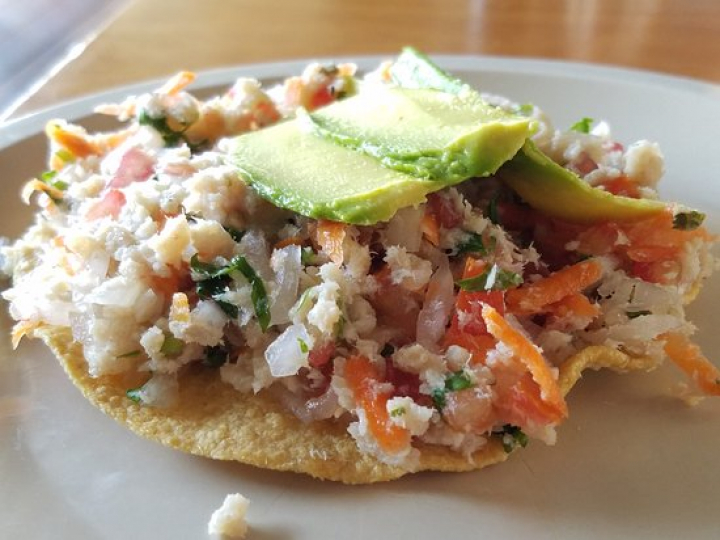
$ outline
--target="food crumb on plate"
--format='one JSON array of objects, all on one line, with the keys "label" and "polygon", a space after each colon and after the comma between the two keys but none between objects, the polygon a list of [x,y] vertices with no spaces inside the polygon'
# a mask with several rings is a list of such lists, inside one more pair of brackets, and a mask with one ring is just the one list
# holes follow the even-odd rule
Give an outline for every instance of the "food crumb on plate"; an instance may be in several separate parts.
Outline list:
[{"label": "food crumb on plate", "polygon": [[246,513],[250,503],[249,499],[238,493],[234,493],[226,496],[221,507],[214,511],[208,524],[208,533],[211,537],[226,539],[245,539],[248,529],[248,525],[246,521]]}]

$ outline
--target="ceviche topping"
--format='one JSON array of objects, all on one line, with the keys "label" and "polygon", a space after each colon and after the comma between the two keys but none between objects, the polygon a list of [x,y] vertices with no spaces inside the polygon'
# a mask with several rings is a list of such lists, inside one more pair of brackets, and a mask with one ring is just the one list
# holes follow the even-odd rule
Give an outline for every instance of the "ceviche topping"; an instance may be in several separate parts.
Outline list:
[{"label": "ceviche topping", "polygon": [[45,326],[69,328],[93,378],[132,375],[127,386],[127,407],[173,408],[183,399],[183,380],[208,372],[243,395],[267,394],[304,423],[330,422],[343,426],[361,450],[383,462],[413,470],[423,448],[434,444],[468,456],[494,439],[509,453],[535,439],[553,444],[556,428],[569,416],[562,376],[572,358],[593,346],[643,360],[649,368],[669,359],[706,395],[720,395],[720,372],[689,339],[694,330],[683,309],[717,264],[710,252],[715,238],[704,228],[702,212],[659,201],[656,190],[664,162],[656,143],[615,141],[607,124],[584,118],[566,130],[557,130],[538,107],[479,92],[443,71],[418,52],[407,48],[400,57],[361,77],[353,65],[310,65],[302,74],[266,89],[254,79],[240,78],[224,94],[202,101],[186,91],[195,76],[183,72],[157,90],[98,108],[123,123],[115,132],[95,133],[58,119],[48,124],[49,169],[27,183],[22,198],[39,208],[35,224],[20,240],[0,248],[2,268],[14,281],[3,294],[16,321],[13,343]]}]

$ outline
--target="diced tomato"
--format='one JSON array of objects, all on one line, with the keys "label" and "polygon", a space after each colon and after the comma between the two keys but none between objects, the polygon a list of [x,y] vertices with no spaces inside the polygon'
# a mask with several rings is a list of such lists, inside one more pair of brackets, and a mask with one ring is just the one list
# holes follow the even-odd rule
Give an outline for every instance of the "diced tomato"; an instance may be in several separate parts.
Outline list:
[{"label": "diced tomato", "polygon": [[332,359],[335,354],[336,347],[334,341],[327,341],[327,342],[317,345],[309,352],[308,359],[309,365],[317,369],[318,369],[326,365]]},{"label": "diced tomato", "polygon": [[587,152],[582,152],[576,159],[572,164],[573,168],[581,175],[579,176],[584,176],[597,169],[599,165],[591,158]]},{"label": "diced tomato", "polygon": [[671,284],[677,277],[680,270],[680,263],[676,261],[661,261],[657,262],[632,262],[630,270],[630,275],[651,283],[664,284]]},{"label": "diced tomato", "polygon": [[374,276],[378,284],[378,288],[369,300],[375,310],[379,324],[394,329],[396,333],[392,340],[395,345],[402,345],[415,341],[418,316],[421,308],[420,302],[416,293],[392,282],[390,266],[384,265]]},{"label": "diced tomato", "polygon": [[309,105],[311,110],[313,110],[326,105],[334,101],[336,99],[330,89],[330,85],[319,87],[315,93],[311,97]]},{"label": "diced tomato", "polygon": [[640,191],[638,185],[625,176],[619,176],[619,177],[608,179],[600,183],[600,186],[604,187],[606,191],[616,195],[633,198],[640,198]]},{"label": "diced tomato", "polygon": [[494,389],[495,393],[494,407],[498,416],[503,423],[515,425],[521,427],[555,425],[561,422],[566,416],[566,410],[554,403],[548,402],[542,399],[539,385],[534,381],[530,373],[525,373],[512,381],[508,385],[507,379],[495,370],[496,377],[498,381]]},{"label": "diced tomato", "polygon": [[421,381],[417,374],[404,371],[395,366],[391,358],[386,358],[386,368],[385,379],[389,382],[393,384],[394,388],[393,396],[411,397],[416,403],[427,406],[432,406],[432,401],[429,396],[420,393],[420,387]]},{"label": "diced tomato", "polygon": [[106,191],[101,199],[93,204],[86,213],[85,218],[90,221],[110,216],[116,219],[126,202],[126,197],[122,192],[116,189],[111,189]]},{"label": "diced tomato", "polygon": [[109,182],[108,187],[113,188],[120,188],[125,187],[134,182],[140,182],[145,181],[151,177],[154,169],[154,160],[144,152],[138,148],[132,147],[122,157],[117,170],[113,178]]},{"label": "diced tomato", "polygon": [[451,200],[436,193],[433,193],[427,196],[427,212],[434,217],[440,226],[449,229],[457,227],[463,222],[463,216],[459,209],[457,209]]}]

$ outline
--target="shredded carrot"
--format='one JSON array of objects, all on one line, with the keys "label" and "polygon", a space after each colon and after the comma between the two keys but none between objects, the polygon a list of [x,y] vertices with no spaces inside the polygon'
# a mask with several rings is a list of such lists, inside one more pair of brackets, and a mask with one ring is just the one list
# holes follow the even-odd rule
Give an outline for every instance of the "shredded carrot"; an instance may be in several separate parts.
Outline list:
[{"label": "shredded carrot", "polygon": [[548,306],[548,311],[560,318],[569,316],[584,317],[593,319],[599,315],[600,309],[598,305],[593,303],[582,293],[576,293],[567,296],[561,300]]},{"label": "shredded carrot", "polygon": [[519,331],[510,325],[505,318],[501,316],[499,312],[489,305],[484,305],[482,315],[490,334],[496,339],[510,348],[515,358],[522,362],[531,374],[533,379],[540,387],[540,394],[543,401],[557,408],[563,417],[567,417],[567,406],[557,380],[538,347],[534,344]]},{"label": "shredded carrot", "polygon": [[76,157],[83,158],[100,153],[96,145],[90,141],[88,135],[83,128],[76,126],[72,126],[61,121],[53,120],[47,123],[45,130],[48,137]]},{"label": "shredded carrot", "polygon": [[344,258],[343,249],[343,244],[346,233],[346,225],[342,223],[321,219],[317,222],[316,237],[317,242],[322,249],[334,263],[341,264]]},{"label": "shredded carrot", "polygon": [[278,241],[275,243],[274,248],[276,250],[292,245],[302,246],[303,240],[299,237],[289,237]]},{"label": "shredded carrot", "polygon": [[683,334],[675,332],[669,332],[659,337],[665,341],[665,351],[670,359],[689,377],[695,382],[702,391],[709,395],[720,396],[720,369],[704,356],[699,347],[693,343]]},{"label": "shredded carrot", "polygon": [[440,242],[439,229],[439,225],[437,219],[431,214],[426,213],[423,217],[421,223],[422,234],[429,242],[435,246],[438,246]]},{"label": "shredded carrot", "polygon": [[347,359],[345,366],[345,378],[356,401],[365,413],[370,431],[382,450],[391,454],[396,454],[406,449],[411,441],[410,431],[393,423],[387,410],[387,403],[391,396],[391,392],[378,390],[378,386],[383,381],[376,367],[367,358],[360,356],[354,356]]},{"label": "shredded carrot", "polygon": [[44,193],[49,197],[51,201],[54,201],[62,199],[64,195],[62,191],[48,184],[37,179],[32,179],[23,186],[21,193],[21,198],[25,204],[30,204],[33,194],[37,192]]},{"label": "shredded carrot", "polygon": [[174,95],[181,91],[193,82],[196,76],[193,72],[185,71],[181,71],[168,80],[165,84],[158,89],[158,93],[163,94]]},{"label": "shredded carrot", "polygon": [[512,313],[527,315],[544,312],[548,305],[558,302],[568,296],[579,292],[588,287],[599,280],[602,274],[602,266],[597,260],[588,259],[562,269],[536,282],[524,285],[516,289],[509,290],[506,294],[508,310]]}]

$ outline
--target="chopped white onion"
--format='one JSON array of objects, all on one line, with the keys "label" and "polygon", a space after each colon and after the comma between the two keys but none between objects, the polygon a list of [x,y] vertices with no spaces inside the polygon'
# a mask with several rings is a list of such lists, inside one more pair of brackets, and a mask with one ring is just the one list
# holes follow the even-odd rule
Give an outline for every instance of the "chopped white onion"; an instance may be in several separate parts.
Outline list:
[{"label": "chopped white onion", "polygon": [[454,304],[454,280],[446,256],[431,278],[427,290],[423,306],[419,313],[417,323],[416,332],[418,343],[429,349],[433,350],[444,333],[452,312],[452,308]]},{"label": "chopped white onion", "polygon": [[424,207],[408,207],[400,209],[388,223],[385,233],[386,244],[400,246],[406,248],[409,253],[416,253],[420,249],[422,238],[422,233],[421,222],[424,215]]},{"label": "chopped white onion", "polygon": [[309,423],[330,418],[335,414],[339,404],[337,395],[332,387],[328,387],[327,391],[319,396],[305,400],[300,396],[293,393],[285,387],[280,385],[274,385],[272,388],[273,395],[300,420],[305,423]]},{"label": "chopped white onion", "polygon": [[275,287],[272,294],[272,302],[270,310],[272,324],[283,324],[290,321],[290,311],[296,301],[300,275],[302,269],[301,260],[301,247],[296,245],[290,245],[274,252],[271,259],[271,266],[275,272]]},{"label": "chopped white onion", "polygon": [[87,301],[91,303],[126,308],[132,307],[136,302],[140,296],[147,288],[142,282],[119,276],[108,280],[103,283],[91,294],[87,296]]},{"label": "chopped white onion", "polygon": [[301,367],[308,367],[308,353],[314,345],[314,341],[303,324],[295,324],[290,326],[271,343],[266,350],[265,357],[273,377],[281,377],[295,375]]}]

